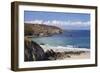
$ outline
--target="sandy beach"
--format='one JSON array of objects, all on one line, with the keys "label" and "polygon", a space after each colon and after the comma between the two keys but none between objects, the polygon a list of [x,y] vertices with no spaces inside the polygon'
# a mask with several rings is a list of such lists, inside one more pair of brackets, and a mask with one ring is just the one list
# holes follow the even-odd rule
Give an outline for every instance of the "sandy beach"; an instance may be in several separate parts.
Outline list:
[{"label": "sandy beach", "polygon": [[60,47],[62,46],[56,47],[52,47],[48,46],[50,47],[43,45],[40,46],[44,49],[45,52],[49,50],[49,51],[52,50],[57,54],[56,57],[57,60],[61,60],[64,59],[62,60],[66,59],[64,60],[73,59],[89,59],[90,57],[90,49],[84,48],[80,48],[66,47]]}]

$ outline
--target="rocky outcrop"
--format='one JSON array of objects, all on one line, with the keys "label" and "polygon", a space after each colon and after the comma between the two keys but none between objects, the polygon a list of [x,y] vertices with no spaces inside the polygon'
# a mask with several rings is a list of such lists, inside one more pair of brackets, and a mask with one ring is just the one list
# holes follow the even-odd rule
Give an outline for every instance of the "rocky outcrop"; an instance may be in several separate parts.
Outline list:
[{"label": "rocky outcrop", "polygon": [[51,36],[57,34],[59,34],[63,32],[62,29],[59,28],[55,26],[46,25],[42,24],[31,24],[25,23],[24,29],[25,35],[26,35],[30,36],[28,35],[35,37],[35,36],[38,37],[47,36]]},{"label": "rocky outcrop", "polygon": [[44,60],[45,55],[44,51],[38,44],[33,41],[32,42],[29,38],[25,38],[24,47],[25,47],[24,54],[24,61],[39,61]]},{"label": "rocky outcrop", "polygon": [[56,60],[57,58],[57,53],[52,50],[53,49],[47,50],[48,51],[44,52],[43,48],[40,47],[37,43],[26,37],[25,36],[24,47],[25,47],[24,52],[24,60],[25,62],[30,61],[39,61],[52,60]]}]

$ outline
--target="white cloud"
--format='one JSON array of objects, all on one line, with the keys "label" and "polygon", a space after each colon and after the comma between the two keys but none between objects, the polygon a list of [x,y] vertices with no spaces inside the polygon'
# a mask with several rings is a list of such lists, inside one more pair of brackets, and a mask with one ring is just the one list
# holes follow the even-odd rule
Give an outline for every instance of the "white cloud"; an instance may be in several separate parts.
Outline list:
[{"label": "white cloud", "polygon": [[34,23],[37,24],[35,23],[40,24],[51,25],[61,27],[68,26],[72,27],[70,26],[75,27],[73,26],[81,28],[83,28],[81,27],[86,28],[90,26],[90,21],[84,21],[86,22],[80,21],[74,21],[68,20],[64,21],[52,20],[45,21],[36,19],[37,20],[29,21],[25,21],[25,23],[32,23],[30,24]]},{"label": "white cloud", "polygon": [[35,23],[33,24],[39,23],[37,24],[42,24],[43,20],[35,20],[33,21],[25,21],[25,23],[31,23],[29,24]]}]

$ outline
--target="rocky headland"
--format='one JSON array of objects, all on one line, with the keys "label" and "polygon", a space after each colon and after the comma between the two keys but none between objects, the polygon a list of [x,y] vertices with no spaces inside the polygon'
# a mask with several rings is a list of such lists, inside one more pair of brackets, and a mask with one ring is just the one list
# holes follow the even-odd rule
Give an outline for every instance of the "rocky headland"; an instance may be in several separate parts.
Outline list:
[{"label": "rocky headland", "polygon": [[25,36],[36,37],[42,37],[47,36],[45,37],[50,36],[52,36],[53,35],[62,33],[64,31],[60,28],[55,26],[53,26],[42,24],[33,24],[25,23],[24,29],[25,35]]}]

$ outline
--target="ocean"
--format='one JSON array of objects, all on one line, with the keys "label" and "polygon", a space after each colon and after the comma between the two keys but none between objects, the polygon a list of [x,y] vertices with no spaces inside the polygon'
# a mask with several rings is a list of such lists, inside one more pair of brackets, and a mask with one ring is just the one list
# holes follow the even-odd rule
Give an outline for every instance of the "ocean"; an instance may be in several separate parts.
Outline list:
[{"label": "ocean", "polygon": [[43,37],[33,38],[33,42],[34,41],[40,45],[47,45],[55,47],[61,46],[64,47],[68,47],[81,48],[85,48],[90,49],[90,30],[64,30],[62,34],[59,34],[48,37]]}]

